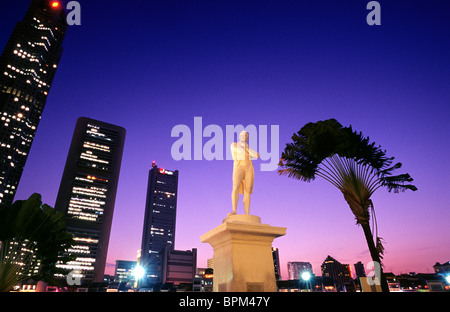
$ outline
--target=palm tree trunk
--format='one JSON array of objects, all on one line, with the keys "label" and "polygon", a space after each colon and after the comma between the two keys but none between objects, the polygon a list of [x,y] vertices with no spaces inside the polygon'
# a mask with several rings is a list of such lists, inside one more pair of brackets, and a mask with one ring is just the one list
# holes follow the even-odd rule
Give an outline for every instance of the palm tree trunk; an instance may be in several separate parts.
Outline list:
[{"label": "palm tree trunk", "polygon": [[375,245],[372,233],[370,227],[368,223],[361,223],[369,249],[371,256],[371,257],[374,262],[378,262],[380,265],[380,279],[382,292],[389,292],[389,288],[388,285],[387,280],[383,272],[381,264],[381,260],[378,252]]}]

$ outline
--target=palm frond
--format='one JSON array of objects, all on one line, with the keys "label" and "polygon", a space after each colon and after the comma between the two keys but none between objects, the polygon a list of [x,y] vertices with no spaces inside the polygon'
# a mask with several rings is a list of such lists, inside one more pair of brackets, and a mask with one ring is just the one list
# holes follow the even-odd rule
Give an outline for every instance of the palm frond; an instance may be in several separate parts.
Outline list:
[{"label": "palm frond", "polygon": [[395,193],[403,192],[407,190],[417,191],[418,189],[417,187],[411,184],[406,184],[408,181],[408,183],[413,181],[413,179],[410,175],[406,173],[407,174],[402,174],[394,176],[384,176],[380,177],[381,185],[387,188],[389,192],[393,191]]},{"label": "palm frond", "polygon": [[415,186],[407,183],[414,181],[409,174],[393,175],[395,171],[401,168],[402,164],[398,163],[393,164],[395,158],[386,156],[386,151],[366,137],[360,132],[353,131],[352,126],[344,127],[334,119],[308,123],[292,136],[292,142],[287,144],[281,156],[282,160],[279,165],[279,174],[304,181],[309,182],[314,180],[316,176],[322,177],[338,188],[342,188],[343,178],[351,173],[357,176],[368,188],[370,195],[380,187],[385,187],[390,191],[397,192],[407,190],[418,190]]}]

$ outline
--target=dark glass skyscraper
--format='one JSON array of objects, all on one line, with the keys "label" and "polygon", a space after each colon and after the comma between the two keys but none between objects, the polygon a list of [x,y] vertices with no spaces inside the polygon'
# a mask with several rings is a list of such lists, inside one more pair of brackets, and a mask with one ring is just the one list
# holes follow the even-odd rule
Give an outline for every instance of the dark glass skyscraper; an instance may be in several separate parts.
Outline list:
[{"label": "dark glass skyscraper", "polygon": [[117,188],[126,133],[125,128],[103,122],[83,117],[78,119],[71,144],[55,205],[56,210],[65,213],[68,231],[72,233],[76,244],[69,250],[69,254],[77,256],[75,260],[59,267],[75,272],[71,276],[81,278],[83,282],[99,282],[103,280],[112,221]]},{"label": "dark glass skyscraper", "polygon": [[67,28],[66,15],[60,3],[56,1],[33,0],[23,20],[17,23],[0,57],[0,207],[8,206],[12,203],[44,109],[47,99],[62,53],[62,44]]},{"label": "dark glass skyscraper", "polygon": [[151,287],[162,282],[162,254],[165,248],[174,249],[175,235],[176,217],[178,178],[178,170],[174,171],[160,168],[153,162],[149,175],[145,213],[142,240],[140,265],[146,270],[146,276],[142,281],[141,287]]},{"label": "dark glass skyscraper", "polygon": [[274,266],[275,276],[276,281],[280,280],[281,278],[281,273],[279,255],[279,249],[274,247],[272,247],[272,254]]}]

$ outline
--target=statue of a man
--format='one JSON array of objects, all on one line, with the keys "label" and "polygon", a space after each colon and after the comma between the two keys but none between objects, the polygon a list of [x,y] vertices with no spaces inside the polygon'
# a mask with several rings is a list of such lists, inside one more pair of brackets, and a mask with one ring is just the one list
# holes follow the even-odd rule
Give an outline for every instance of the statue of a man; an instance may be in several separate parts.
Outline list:
[{"label": "statue of a man", "polygon": [[231,197],[232,197],[232,205],[233,211],[227,215],[232,215],[236,214],[239,197],[239,193],[244,195],[243,201],[244,203],[245,214],[249,216],[250,206],[250,194],[252,194],[254,181],[254,167],[253,169],[252,159],[258,159],[259,155],[257,152],[249,148],[248,143],[249,136],[246,131],[242,131],[239,136],[239,142],[232,143],[230,147],[232,156],[234,161],[233,172],[233,185]]}]

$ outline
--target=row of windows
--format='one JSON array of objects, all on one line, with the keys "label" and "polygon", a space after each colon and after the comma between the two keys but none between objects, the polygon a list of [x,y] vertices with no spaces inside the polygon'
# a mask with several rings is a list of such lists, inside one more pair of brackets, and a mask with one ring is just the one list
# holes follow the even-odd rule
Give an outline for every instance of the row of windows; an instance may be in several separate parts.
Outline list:
[{"label": "row of windows", "polygon": [[103,178],[89,175],[80,175],[75,178],[72,188],[71,196],[67,213],[70,217],[86,221],[101,222],[103,221],[104,208],[106,204],[107,186],[108,180]]},{"label": "row of windows", "polygon": [[76,255],[76,259],[65,264],[57,264],[57,268],[62,268],[71,271],[76,271],[72,273],[72,277],[79,277],[83,279],[88,279],[93,277],[93,272],[95,268],[95,264],[98,251],[98,245],[100,236],[98,232],[82,232],[74,230],[69,230],[73,236],[75,243],[67,253],[70,254]]}]

